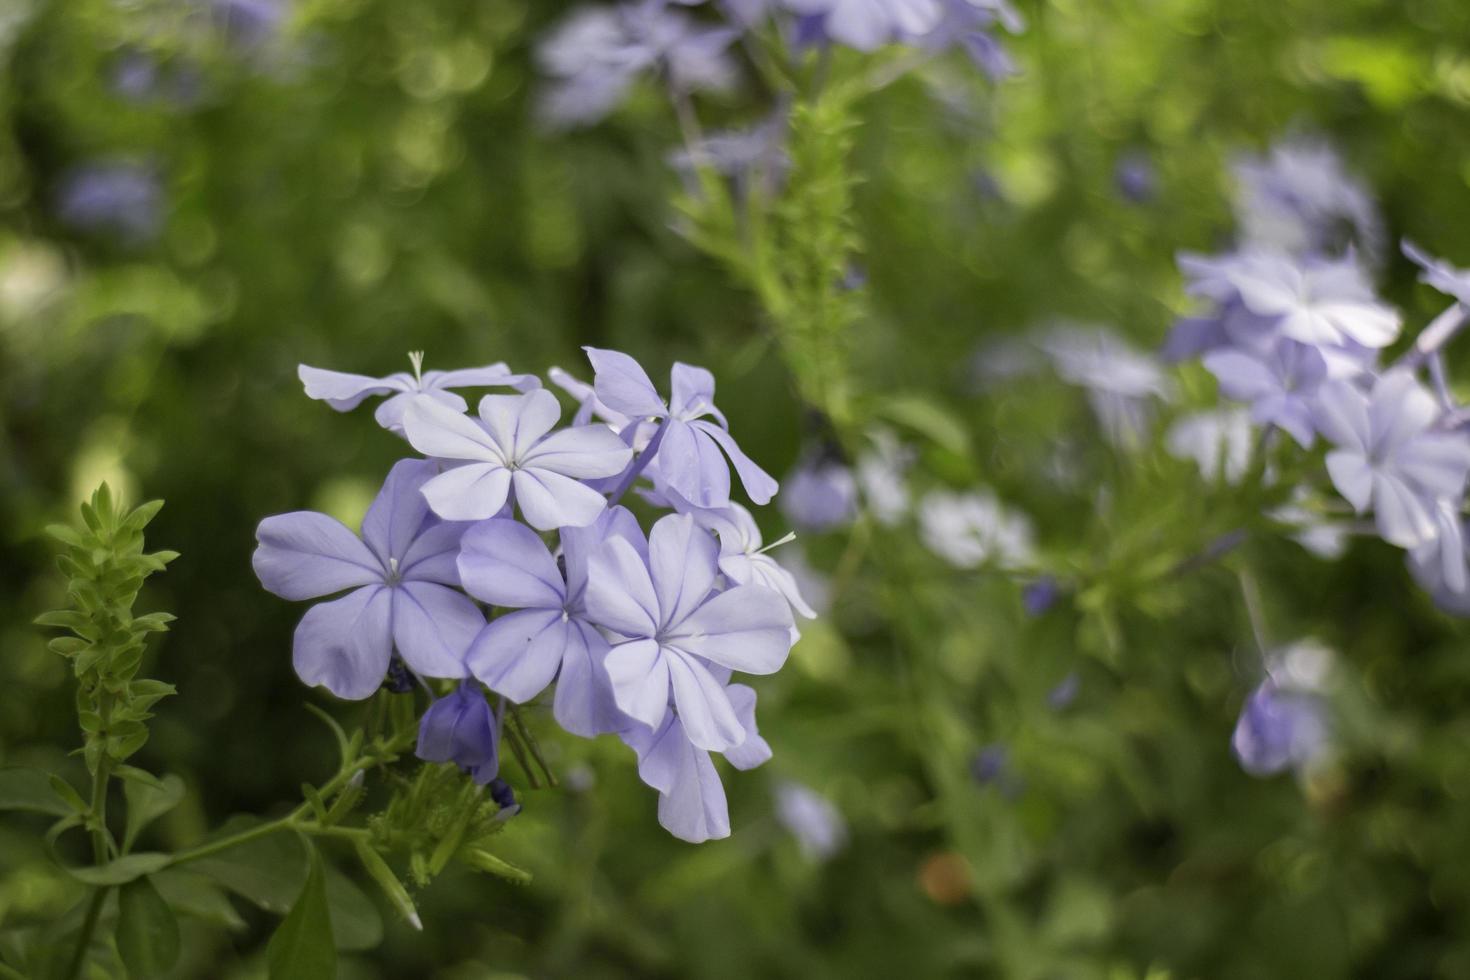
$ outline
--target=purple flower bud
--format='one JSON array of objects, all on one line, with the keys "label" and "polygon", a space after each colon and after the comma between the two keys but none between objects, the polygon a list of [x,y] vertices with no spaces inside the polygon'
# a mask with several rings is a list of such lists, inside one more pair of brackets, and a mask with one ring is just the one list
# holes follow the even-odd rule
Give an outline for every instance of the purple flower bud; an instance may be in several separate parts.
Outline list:
[{"label": "purple flower bud", "polygon": [[1115,166],[1114,179],[1119,193],[1127,201],[1137,204],[1144,204],[1153,200],[1157,193],[1157,174],[1152,161],[1147,154],[1141,151],[1132,151],[1119,158]]},{"label": "purple flower bud", "polygon": [[513,788],[503,779],[497,777],[490,781],[488,787],[491,798],[503,811],[518,806]]},{"label": "purple flower bud", "polygon": [[435,701],[425,712],[421,719],[416,754],[420,759],[431,762],[453,762],[481,785],[489,784],[498,774],[498,750],[499,732],[489,705],[479,685],[465,680],[449,695]]},{"label": "purple flower bud", "polygon": [[1048,707],[1055,711],[1063,711],[1074,703],[1080,691],[1080,676],[1075,672],[1071,672],[1047,694],[1046,700]]},{"label": "purple flower bud", "polygon": [[971,761],[971,770],[973,778],[982,785],[993,783],[1004,776],[1008,768],[1009,760],[1009,751],[1003,743],[993,743],[982,748]]},{"label": "purple flower bud", "polygon": [[1024,586],[1022,593],[1022,601],[1027,614],[1033,617],[1040,616],[1049,610],[1061,595],[1061,587],[1055,578],[1048,574]]},{"label": "purple flower bud", "polygon": [[413,678],[402,658],[396,652],[390,661],[386,675],[382,686],[391,693],[402,694],[412,691],[413,687]]},{"label": "purple flower bud", "polygon": [[830,858],[843,848],[847,840],[847,827],[839,811],[826,797],[803,785],[784,780],[776,789],[776,814],[779,821],[796,840],[802,852],[809,860],[820,861]]},{"label": "purple flower bud", "polygon": [[778,500],[782,512],[795,529],[821,533],[848,524],[855,518],[857,506],[857,486],[853,471],[831,452],[806,452],[785,479]]},{"label": "purple flower bud", "polygon": [[1246,700],[1232,738],[1232,750],[1244,770],[1251,775],[1263,777],[1277,774],[1289,768],[1303,768],[1319,756],[1326,746],[1327,728],[1320,699],[1309,693],[1282,689],[1275,681],[1267,679]]},{"label": "purple flower bud", "polygon": [[163,194],[154,169],[139,162],[114,160],[85,164],[70,171],[63,177],[58,196],[58,215],[61,221],[75,229],[91,232],[109,232],[132,242],[144,242],[156,236],[162,223]]}]

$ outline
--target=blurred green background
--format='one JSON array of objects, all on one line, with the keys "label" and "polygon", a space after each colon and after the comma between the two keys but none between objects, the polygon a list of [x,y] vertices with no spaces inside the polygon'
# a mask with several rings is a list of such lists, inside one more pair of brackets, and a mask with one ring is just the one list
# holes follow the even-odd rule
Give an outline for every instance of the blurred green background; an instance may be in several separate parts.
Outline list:
[{"label": "blurred green background", "polygon": [[[1329,564],[1282,540],[1245,548],[1278,640],[1312,634],[1338,651],[1341,760],[1307,783],[1249,778],[1229,755],[1230,728],[1254,676],[1237,655],[1249,638],[1233,575],[1221,568],[1139,590],[1125,584],[1141,556],[1187,556],[1230,525],[1230,493],[1155,455],[1127,464],[1098,443],[1078,394],[1054,386],[976,398],[964,367],[977,346],[1058,316],[1105,323],[1153,348],[1184,305],[1173,254],[1229,241],[1228,161],[1294,131],[1326,135],[1379,195],[1390,232],[1470,265],[1470,7],[1461,0],[1028,0],[1028,32],[1008,42],[1022,74],[993,87],[956,62],[904,80],[865,102],[854,155],[867,310],[854,338],[851,386],[867,396],[912,392],[963,434],[923,451],[930,482],[985,481],[1030,515],[1055,566],[1113,570],[1115,588],[1030,619],[1004,577],[957,574],[894,530],[855,553],[840,532],[807,543],[814,567],[845,570],[831,614],[809,628],[783,673],[755,682],[774,759],[764,770],[726,774],[734,837],[695,848],[668,837],[623,745],[566,738],[536,714],[566,787],[527,791],[502,847],[536,876],[526,888],[456,872],[420,896],[424,933],[390,922],[383,947],[350,960],[351,977],[948,976],[1063,978],[1465,977],[1470,966],[1470,656],[1464,628],[1433,610],[1390,548],[1372,542]],[[629,350],[657,376],[676,358],[714,369],[721,404],[745,450],[779,476],[799,454],[805,414],[755,301],[676,233],[668,152],[679,139],[663,99],[649,87],[600,127],[554,136],[535,125],[533,43],[569,6],[520,0],[238,0],[224,18],[178,0],[2,0],[0,26],[0,760],[54,762],[75,740],[69,676],[29,620],[60,593],[41,532],[104,478],[132,499],[166,498],[150,542],[183,553],[144,603],[179,615],[151,670],[182,692],[162,705],[141,764],[183,775],[195,793],[158,831],[181,844],[235,812],[269,812],[331,769],[333,748],[289,666],[290,633],[304,608],[266,595],[249,568],[259,518],[306,507],[359,516],[403,444],[362,417],[339,415],[300,394],[298,362],[376,375],[404,369],[409,348],[440,369],[504,360],[523,372],[558,364],[586,377],[580,344]],[[831,798],[850,827],[846,848],[826,862],[808,860],[772,814],[775,779],[797,779]],[[249,927],[230,935],[192,929],[184,977],[250,975],[272,920],[242,907]],[[0,827],[0,924],[46,902],[30,868],[43,859],[25,824]],[[92,222],[76,188],[101,168],[132,204],[122,225]],[[1381,284],[1415,324],[1436,313],[1435,299],[1394,256]],[[1154,170],[1155,191],[1139,202],[1118,191],[1118,164],[1139,158]],[[975,781],[974,754],[1006,745],[1006,780]],[[713,118],[754,118],[762,107],[733,94],[710,103]],[[1076,671],[1081,695],[1063,712],[1047,707],[1047,691]],[[1085,474],[1072,485],[1046,475],[1059,446]]]}]

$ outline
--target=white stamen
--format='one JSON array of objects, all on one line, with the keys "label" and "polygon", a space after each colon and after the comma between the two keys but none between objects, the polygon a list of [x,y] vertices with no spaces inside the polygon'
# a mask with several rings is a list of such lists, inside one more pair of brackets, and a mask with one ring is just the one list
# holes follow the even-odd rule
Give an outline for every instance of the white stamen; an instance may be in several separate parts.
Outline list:
[{"label": "white stamen", "polygon": [[424,351],[409,351],[408,357],[412,365],[416,381],[422,381],[422,370],[424,355]]},{"label": "white stamen", "polygon": [[789,532],[782,537],[759,549],[756,553],[761,554],[771,550],[781,545],[794,541],[796,538],[795,532]]},{"label": "white stamen", "polygon": [[389,557],[389,564],[390,574],[396,576],[398,573],[398,559],[395,557]]}]

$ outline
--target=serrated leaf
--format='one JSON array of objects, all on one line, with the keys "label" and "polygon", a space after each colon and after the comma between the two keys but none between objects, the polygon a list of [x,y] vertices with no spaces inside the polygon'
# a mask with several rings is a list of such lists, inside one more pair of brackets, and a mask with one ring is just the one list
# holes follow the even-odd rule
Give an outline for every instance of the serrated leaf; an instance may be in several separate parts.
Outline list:
[{"label": "serrated leaf", "polygon": [[332,926],[327,904],[325,876],[319,855],[312,848],[307,879],[285,920],[272,937],[268,946],[267,957],[270,980],[325,980],[336,976],[336,948],[332,936]]},{"label": "serrated leaf", "polygon": [[172,910],[147,876],[123,885],[118,894],[118,915],[115,938],[119,954],[133,979],[148,980],[161,976],[173,967],[179,955],[180,939],[178,923]]},{"label": "serrated leaf", "polygon": [[183,798],[185,791],[183,780],[173,775],[167,775],[156,786],[137,779],[130,779],[123,784],[127,807],[127,815],[122,847],[125,852],[130,850],[138,835],[148,824],[174,809]]},{"label": "serrated leaf", "polygon": [[0,768],[0,811],[17,811],[41,813],[60,817],[69,816],[74,813],[73,807],[58,795],[51,781],[51,775],[40,770],[27,767],[12,766]]}]

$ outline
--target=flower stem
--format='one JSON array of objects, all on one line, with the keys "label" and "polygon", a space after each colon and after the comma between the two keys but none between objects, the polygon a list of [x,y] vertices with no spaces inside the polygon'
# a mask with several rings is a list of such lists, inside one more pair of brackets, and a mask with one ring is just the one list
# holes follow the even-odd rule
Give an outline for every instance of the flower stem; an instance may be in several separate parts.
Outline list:
[{"label": "flower stem", "polygon": [[[106,826],[106,805],[110,774],[110,760],[105,751],[100,755],[93,777],[89,819],[95,865],[103,865],[109,860],[111,844]],[[110,886],[97,886],[93,890],[68,968],[64,976],[70,979],[79,976]]]},{"label": "flower stem", "polygon": [[633,462],[631,466],[609,498],[607,506],[610,508],[616,504],[639,477],[657,453],[669,424],[670,419],[666,416],[660,423],[652,438]]}]

